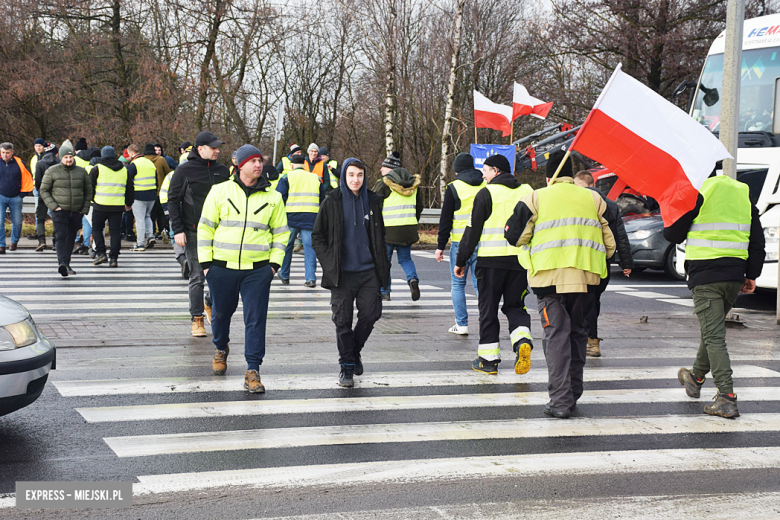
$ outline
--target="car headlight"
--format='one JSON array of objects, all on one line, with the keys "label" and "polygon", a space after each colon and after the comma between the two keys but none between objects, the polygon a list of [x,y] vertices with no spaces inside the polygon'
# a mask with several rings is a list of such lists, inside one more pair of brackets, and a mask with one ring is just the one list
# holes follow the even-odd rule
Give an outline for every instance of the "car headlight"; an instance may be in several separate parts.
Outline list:
[{"label": "car headlight", "polygon": [[13,324],[0,327],[0,350],[11,350],[28,346],[37,342],[38,338],[32,319],[28,318],[26,320]]},{"label": "car headlight", "polygon": [[629,239],[639,240],[643,240],[649,237],[654,233],[653,230],[646,229],[642,229],[629,233],[628,234]]}]

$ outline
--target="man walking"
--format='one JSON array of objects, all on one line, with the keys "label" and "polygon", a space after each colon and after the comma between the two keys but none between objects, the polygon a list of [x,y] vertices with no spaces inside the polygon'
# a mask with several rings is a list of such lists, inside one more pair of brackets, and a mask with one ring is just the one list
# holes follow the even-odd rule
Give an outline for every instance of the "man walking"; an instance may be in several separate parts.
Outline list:
[{"label": "man walking", "polygon": [[270,184],[262,175],[262,155],[256,147],[247,144],[239,148],[237,155],[238,173],[229,180],[211,189],[204,202],[197,234],[199,263],[206,275],[215,310],[212,316],[213,341],[216,347],[212,368],[215,375],[224,375],[227,368],[230,322],[241,296],[245,328],[245,357],[247,364],[244,388],[252,393],[261,393],[265,391],[258,373],[265,353],[266,323],[271,281],[283,257],[283,250],[289,234],[284,207],[280,194],[271,188]]},{"label": "man walking", "polygon": [[40,190],[42,200],[52,213],[52,220],[54,224],[55,242],[58,262],[58,271],[63,278],[77,273],[69,266],[77,232],[83,216],[88,213],[93,195],[92,185],[85,169],[75,164],[73,145],[67,139],[59,149],[61,163],[47,169],[42,180]]},{"label": "man walking", "polygon": [[141,155],[139,147],[132,143],[127,149],[130,157],[130,163],[127,168],[134,184],[134,202],[132,208],[136,226],[136,244],[130,251],[141,252],[149,248],[153,248],[155,244],[153,224],[151,217],[152,211],[157,199],[157,169],[151,161]]},{"label": "man walking", "polygon": [[[7,142],[0,144],[0,216],[4,225],[6,210],[10,210],[12,226],[9,250],[13,251],[17,249],[17,244],[21,238],[22,226],[22,211],[23,197],[32,193],[34,188],[32,176],[26,164],[19,158],[14,156],[14,148],[12,143]],[[6,243],[5,230],[4,226],[0,238],[0,254],[6,254]]]},{"label": "man walking", "polygon": [[544,414],[563,419],[568,418],[583,392],[583,370],[586,360],[586,345],[587,335],[584,325],[585,312],[601,280],[606,277],[606,259],[614,254],[615,245],[609,226],[603,215],[606,210],[606,204],[598,193],[576,186],[573,181],[570,159],[555,181],[551,179],[562,159],[552,154],[547,164],[548,186],[526,196],[517,204],[511,217],[507,222],[505,237],[509,242],[523,248],[523,261],[528,269],[528,283],[536,295],[544,333],[543,346],[548,368],[548,390],[550,401],[544,408]]},{"label": "man walking", "polygon": [[[420,299],[419,280],[411,254],[411,246],[419,240],[418,223],[423,207],[421,194],[418,190],[421,180],[419,175],[413,175],[401,167],[400,154],[394,151],[382,164],[381,170],[382,176],[374,186],[373,191],[383,198],[383,217],[386,228],[387,260],[392,263],[393,250],[397,251],[398,261],[405,273],[413,302]],[[389,281],[387,286],[382,288],[382,300],[390,301],[391,287]]]},{"label": "man walking", "polygon": [[680,243],[686,239],[685,264],[688,275],[688,286],[692,292],[695,312],[700,322],[701,342],[692,369],[680,368],[677,378],[689,397],[698,398],[707,373],[711,372],[717,391],[713,403],[704,407],[704,413],[729,418],[738,417],[737,397],[733,390],[732,371],[726,344],[725,317],[734,305],[739,294],[755,292],[755,280],[761,273],[765,256],[765,240],[757,208],[750,202],[748,185],[724,176],[710,176],[702,185],[695,208],[664,229],[664,237],[672,243]]},{"label": "man walking", "polygon": [[478,356],[472,363],[473,370],[487,374],[497,374],[501,359],[500,346],[500,323],[498,317],[499,305],[503,297],[501,310],[508,319],[510,342],[516,357],[514,365],[515,374],[526,374],[530,369],[530,355],[533,347],[530,328],[531,320],[524,303],[527,292],[527,273],[518,260],[519,250],[504,239],[503,233],[506,222],[518,201],[533,190],[529,185],[520,183],[512,174],[509,162],[502,154],[486,158],[483,168],[483,176],[487,183],[475,196],[471,215],[459,246],[454,273],[457,278],[464,278],[467,263],[478,246],[475,274],[477,279],[480,332]]},{"label": "man walking", "polygon": [[475,196],[485,185],[481,172],[474,168],[473,157],[467,153],[461,153],[455,159],[453,166],[456,176],[455,180],[448,185],[443,201],[438,232],[438,247],[435,253],[436,261],[443,261],[443,251],[446,247],[448,241],[451,241],[449,258],[451,274],[451,294],[456,321],[455,325],[450,328],[448,332],[460,335],[468,335],[468,313],[465,290],[467,274],[470,270],[474,290],[478,293],[477,282],[474,271],[477,258],[478,246],[466,262],[464,278],[457,277],[454,273],[460,242],[471,215]]},{"label": "man walking", "polygon": [[219,148],[223,143],[211,132],[205,131],[198,134],[193,148],[189,153],[186,161],[177,167],[172,178],[168,194],[168,206],[171,228],[174,231],[174,242],[185,249],[185,255],[189,268],[189,309],[192,319],[191,335],[195,337],[203,337],[207,336],[204,324],[204,274],[198,260],[197,243],[197,227],[200,220],[204,202],[212,187],[228,180],[230,176],[227,167],[217,161],[219,154]]},{"label": "man walking", "polygon": [[[120,231],[120,223],[123,211],[128,208],[132,207],[134,200],[134,184],[126,167],[117,159],[115,149],[110,146],[105,146],[101,151],[101,159],[92,169],[90,173],[90,179],[94,192],[94,200],[92,216],[93,224],[93,235],[96,246],[96,257],[92,265],[99,265],[107,261],[110,267],[118,267],[118,258],[121,244]],[[110,252],[107,257],[104,233],[106,220],[108,221],[110,236]]]},{"label": "man walking", "polygon": [[34,176],[34,181],[35,189],[38,193],[35,216],[36,222],[36,236],[38,240],[38,245],[34,251],[41,252],[47,248],[46,241],[46,236],[45,223],[50,212],[43,200],[40,194],[40,188],[45,172],[53,166],[59,164],[59,148],[54,144],[49,144],[45,147],[43,157],[37,161]]},{"label": "man walking", "polygon": [[[379,291],[389,283],[390,267],[386,254],[384,239],[385,231],[381,211],[381,198],[367,189],[365,181],[365,166],[359,160],[350,158],[344,162],[342,180],[339,189],[331,191],[318,214],[312,233],[312,243],[323,269],[322,286],[331,290],[332,319],[335,323],[340,367],[339,386],[352,387],[354,383],[353,375],[362,375],[363,367],[361,353],[376,321],[381,318],[382,304]],[[356,303],[358,311],[357,323],[353,330],[353,310]]]}]

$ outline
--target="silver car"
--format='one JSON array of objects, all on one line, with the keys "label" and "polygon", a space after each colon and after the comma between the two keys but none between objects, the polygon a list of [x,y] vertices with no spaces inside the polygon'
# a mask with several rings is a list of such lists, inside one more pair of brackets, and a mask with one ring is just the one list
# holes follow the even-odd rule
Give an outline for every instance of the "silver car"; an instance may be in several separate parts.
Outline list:
[{"label": "silver car", "polygon": [[624,226],[630,243],[635,269],[638,271],[646,268],[663,270],[669,276],[677,280],[683,280],[684,276],[679,273],[676,268],[677,248],[663,237],[663,221],[661,215],[657,213],[652,214],[628,215],[623,218]]},{"label": "silver car", "polygon": [[33,403],[42,393],[50,371],[56,369],[56,350],[54,345],[40,333],[28,311],[20,304],[0,294],[0,416],[10,413]]}]

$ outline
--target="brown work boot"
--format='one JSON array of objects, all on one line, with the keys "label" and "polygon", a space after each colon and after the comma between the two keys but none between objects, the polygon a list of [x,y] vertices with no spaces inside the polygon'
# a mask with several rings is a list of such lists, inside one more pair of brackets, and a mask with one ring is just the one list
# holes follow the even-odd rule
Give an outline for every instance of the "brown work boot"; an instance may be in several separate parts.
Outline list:
[{"label": "brown work boot", "polygon": [[9,251],[13,251],[17,250],[17,244],[15,243],[10,243],[9,250]]},{"label": "brown work boot", "polygon": [[224,350],[215,349],[214,360],[213,358],[212,366],[214,375],[223,375],[226,373],[227,365],[227,359],[229,352],[229,346]]},{"label": "brown work boot", "polygon": [[737,398],[735,393],[730,395],[719,393],[714,398],[713,403],[705,406],[704,411],[705,413],[726,418],[734,418],[740,416],[737,406]]},{"label": "brown work boot", "polygon": [[193,337],[206,337],[207,335],[204,324],[204,316],[196,316],[192,318],[191,333]]},{"label": "brown work boot", "polygon": [[601,357],[600,348],[600,338],[588,338],[587,343],[586,351],[586,355],[590,357]]},{"label": "brown work boot", "polygon": [[204,310],[208,324],[212,324],[212,307],[208,305],[208,303],[206,299],[204,299]]},{"label": "brown work boot", "polygon": [[247,370],[245,374],[244,388],[251,393],[264,393],[265,389],[261,382],[259,374],[256,370]]}]

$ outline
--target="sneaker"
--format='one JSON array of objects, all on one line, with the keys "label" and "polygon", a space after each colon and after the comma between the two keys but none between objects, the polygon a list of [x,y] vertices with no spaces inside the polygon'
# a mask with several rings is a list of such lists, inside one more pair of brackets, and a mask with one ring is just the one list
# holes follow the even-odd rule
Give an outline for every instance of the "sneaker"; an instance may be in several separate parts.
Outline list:
[{"label": "sneaker", "polygon": [[69,275],[75,275],[77,274],[69,265],[65,267],[67,268],[67,270]]},{"label": "sneaker", "polygon": [[391,301],[391,298],[389,293],[383,293],[381,297],[382,301]]},{"label": "sneaker", "polygon": [[37,232],[32,234],[26,235],[25,239],[26,238],[30,240],[37,240],[38,238]]},{"label": "sneaker", "polygon": [[531,355],[532,345],[531,341],[526,338],[522,338],[512,347],[516,354],[516,359],[514,369],[516,374],[525,374],[530,370],[531,364]]},{"label": "sneaker", "polygon": [[339,380],[338,385],[342,387],[354,387],[354,381],[353,377],[354,373],[354,367],[346,367],[345,365],[341,365],[341,370],[339,376]]},{"label": "sneaker", "polygon": [[290,282],[289,279],[283,278],[280,276],[279,278],[282,284],[285,285],[289,285]]},{"label": "sneaker", "polygon": [[458,335],[468,335],[468,326],[462,326],[455,324],[447,332],[452,333]]},{"label": "sneaker", "polygon": [[90,251],[90,248],[87,246],[81,246],[78,250],[78,254],[81,255],[88,255]]},{"label": "sneaker", "polygon": [[413,301],[416,301],[420,299],[419,280],[415,279],[412,279],[409,283],[411,293],[411,297]]},{"label": "sneaker", "polygon": [[705,406],[704,408],[704,412],[710,415],[718,416],[726,418],[734,418],[740,416],[737,406],[737,398],[735,393],[733,398],[728,396],[727,394],[718,393],[713,399],[714,399],[713,403]]},{"label": "sneaker", "polygon": [[165,244],[169,244],[170,242],[170,238],[168,233],[166,232],[167,233],[163,233],[161,239],[164,245]]},{"label": "sneaker", "polygon": [[244,387],[247,390],[251,393],[265,393],[265,388],[262,384],[257,370],[247,370],[245,374]]},{"label": "sneaker", "polygon": [[116,268],[118,267],[118,263],[117,259],[110,259],[109,263],[109,267],[112,268]]},{"label": "sneaker", "polygon": [[39,242],[39,244],[36,248],[35,250],[36,252],[40,252],[44,251],[47,247],[45,242]]},{"label": "sneaker", "polygon": [[229,346],[224,350],[215,349],[214,360],[213,358],[212,367],[214,375],[224,375],[226,371],[227,367],[227,359],[229,352]]},{"label": "sneaker", "polygon": [[309,288],[315,288],[316,286],[316,282],[313,280],[308,280],[310,281],[306,281],[304,285]]},{"label": "sneaker", "polygon": [[497,375],[497,367],[501,360],[489,361],[485,360],[479,356],[472,364],[472,369],[476,371],[491,375]]},{"label": "sneaker", "polygon": [[571,417],[571,413],[570,410],[560,411],[552,410],[548,402],[547,404],[544,405],[544,413],[549,416],[562,419],[567,419]]},{"label": "sneaker", "polygon": [[93,265],[99,265],[107,261],[108,261],[108,257],[104,254],[102,254],[97,256],[97,258],[93,261]]},{"label": "sneaker", "polygon": [[129,251],[134,252],[142,252],[146,250],[146,248],[142,245],[135,245],[129,249]]},{"label": "sneaker", "polygon": [[145,247],[146,249],[150,249],[154,248],[155,244],[156,243],[154,238],[151,238],[146,242]]},{"label": "sneaker", "polygon": [[88,253],[91,259],[95,259],[97,255],[96,251],[94,249],[90,248]]},{"label": "sneaker", "polygon": [[686,393],[689,397],[696,398],[700,398],[700,390],[703,385],[705,378],[698,380],[695,376],[692,371],[682,367],[678,372],[678,380],[681,385],[685,387]]},{"label": "sneaker", "polygon": [[207,335],[204,324],[204,316],[196,316],[192,318],[191,333],[192,337],[206,337]]},{"label": "sneaker", "polygon": [[600,338],[588,338],[587,342],[586,351],[586,356],[593,357],[601,357],[600,350]]},{"label": "sneaker", "polygon": [[204,310],[208,324],[212,323],[211,318],[212,320],[212,308],[209,304],[209,302],[205,297],[204,299]]},{"label": "sneaker", "polygon": [[62,277],[67,277],[69,273],[68,274],[68,269],[66,265],[62,264],[58,266],[58,270],[59,274],[61,274]]},{"label": "sneaker", "polygon": [[363,373],[364,369],[363,367],[361,353],[359,352],[354,352],[355,365],[354,370],[354,375],[361,376]]}]

